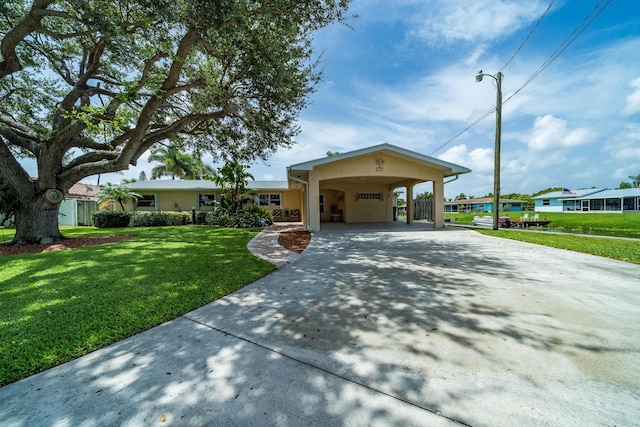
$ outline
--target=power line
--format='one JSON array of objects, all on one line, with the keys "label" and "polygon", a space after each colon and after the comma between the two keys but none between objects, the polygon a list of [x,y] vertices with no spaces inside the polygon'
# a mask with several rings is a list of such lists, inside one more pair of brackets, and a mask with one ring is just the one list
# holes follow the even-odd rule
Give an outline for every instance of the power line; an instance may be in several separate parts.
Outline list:
[{"label": "power line", "polygon": [[430,156],[436,153],[463,134],[471,128],[483,120],[494,112],[495,112],[496,108],[494,107],[489,111],[484,114],[468,126],[453,137],[429,153],[429,157]]},{"label": "power line", "polygon": [[[608,0],[604,6],[600,7],[604,0],[600,0],[594,7],[573,30],[569,35],[551,55],[516,91],[503,101],[503,105],[511,99],[529,84],[566,50],[597,18],[610,4],[614,0]],[[460,132],[432,151],[429,155],[433,155],[449,144],[490,115],[497,109],[494,107]],[[526,41],[526,39],[518,50],[502,69],[506,67],[520,50]]]},{"label": "power line", "polygon": [[531,36],[536,30],[544,18],[548,13],[556,0],[552,0],[551,2],[545,11],[540,17],[534,26],[519,47],[516,51],[503,67],[498,71],[502,72],[512,61],[518,54],[520,52]]},{"label": "power line", "polygon": [[[506,99],[504,102],[508,101],[516,95],[530,83],[540,74],[572,44],[595,20],[609,5],[614,0],[608,0],[606,4],[599,10],[596,9],[602,4],[601,0],[594,8],[572,32],[563,42],[560,46],[534,73],[525,83]],[[596,14],[588,21],[584,27],[580,28],[589,18],[594,13]]]}]

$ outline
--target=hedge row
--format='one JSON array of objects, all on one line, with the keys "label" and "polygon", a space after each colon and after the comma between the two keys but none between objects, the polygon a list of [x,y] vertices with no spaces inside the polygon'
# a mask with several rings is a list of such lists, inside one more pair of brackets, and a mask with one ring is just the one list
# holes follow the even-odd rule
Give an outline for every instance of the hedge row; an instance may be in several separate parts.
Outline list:
[{"label": "hedge row", "polygon": [[[127,212],[119,211],[97,211],[92,213],[94,225],[99,228],[128,227],[171,226],[193,224],[192,212],[144,211]],[[224,210],[205,212],[196,212],[195,219],[195,224],[217,225],[232,228],[251,228],[269,225],[273,223],[271,212],[255,207],[234,214]]]}]

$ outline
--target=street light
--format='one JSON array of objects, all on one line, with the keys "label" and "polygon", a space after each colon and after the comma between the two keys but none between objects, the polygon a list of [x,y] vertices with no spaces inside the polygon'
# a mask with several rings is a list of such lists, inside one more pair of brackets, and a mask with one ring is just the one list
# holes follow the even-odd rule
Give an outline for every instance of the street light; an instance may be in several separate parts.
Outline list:
[{"label": "street light", "polygon": [[500,155],[501,133],[502,94],[501,86],[503,77],[503,75],[500,71],[496,75],[486,74],[480,70],[476,76],[476,82],[482,82],[484,75],[493,78],[496,82],[497,86],[496,105],[496,125],[495,136],[494,159],[494,180],[493,203],[493,229],[498,231],[499,217],[499,207],[500,185]]}]

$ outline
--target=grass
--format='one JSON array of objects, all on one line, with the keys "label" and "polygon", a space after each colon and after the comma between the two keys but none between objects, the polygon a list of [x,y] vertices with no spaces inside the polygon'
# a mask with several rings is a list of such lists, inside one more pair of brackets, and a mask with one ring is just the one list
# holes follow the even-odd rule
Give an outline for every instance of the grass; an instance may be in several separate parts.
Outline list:
[{"label": "grass", "polygon": [[590,254],[623,261],[636,264],[640,264],[640,241],[612,238],[596,237],[550,233],[541,232],[537,233],[525,231],[519,231],[512,229],[503,229],[496,231],[489,229],[476,229],[480,234],[488,235],[515,240],[584,253]]},{"label": "grass", "polygon": [[[627,240],[623,239],[595,238],[591,236],[603,236],[633,238],[640,239],[640,213],[636,212],[619,214],[611,213],[555,213],[539,213],[541,219],[545,218],[551,222],[548,229],[539,229],[552,232],[533,233],[526,231],[518,231],[514,229],[501,229],[497,231],[478,227],[477,231],[484,234],[564,249],[640,264],[640,241]],[[491,213],[479,214],[446,214],[445,217],[454,217],[459,224],[471,224],[474,216],[479,215],[491,216]],[[500,215],[508,215],[514,219],[519,219],[522,213],[518,212],[507,212]],[[552,231],[585,234],[585,236],[553,233]]]},{"label": "grass", "polygon": [[[640,238],[640,212],[616,213],[558,213],[550,212],[548,213],[539,213],[541,219],[545,217],[551,222],[548,229],[552,231],[561,231],[585,234],[636,238]],[[451,217],[456,218],[457,223],[464,224],[471,224],[474,216],[479,215],[490,216],[490,213],[480,214],[446,214],[445,217]],[[520,219],[521,212],[508,212],[506,213],[501,213],[501,216],[508,214],[512,219]]]},{"label": "grass", "polygon": [[[2,303],[0,318],[0,386],[4,385],[73,359],[177,317],[234,291],[273,271],[273,265],[252,255],[245,246],[258,230],[203,227],[167,227],[112,229],[95,229],[84,227],[62,227],[61,231],[68,237],[95,235],[134,235],[135,239],[118,243],[54,252],[0,257],[0,299]],[[13,234],[10,229],[4,229],[5,235]]]}]

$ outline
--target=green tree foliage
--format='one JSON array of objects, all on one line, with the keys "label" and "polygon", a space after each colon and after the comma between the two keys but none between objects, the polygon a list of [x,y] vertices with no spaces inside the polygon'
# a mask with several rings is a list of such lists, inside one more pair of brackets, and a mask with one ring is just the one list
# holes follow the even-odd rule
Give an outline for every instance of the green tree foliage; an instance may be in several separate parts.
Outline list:
[{"label": "green tree foliage", "polygon": [[415,198],[416,200],[425,199],[431,199],[433,198],[433,194],[430,192],[424,192],[416,195]]},{"label": "green tree foliage", "polygon": [[189,176],[195,175],[195,163],[192,157],[182,152],[179,147],[173,146],[166,147],[164,146],[159,146],[152,151],[148,158],[148,162],[159,162],[160,165],[153,167],[151,173],[151,179],[154,180],[164,176],[169,176],[173,179],[177,177],[180,179]]},{"label": "green tree foliage", "polygon": [[185,175],[184,179],[203,179],[207,176],[209,176],[215,172],[215,170],[212,166],[208,165],[203,162],[201,154],[197,152],[191,155],[193,164],[192,167],[192,174]]},{"label": "green tree foliage", "polygon": [[190,155],[183,152],[181,147],[175,145],[167,146],[160,145],[154,148],[148,158],[149,162],[158,162],[161,164],[154,167],[151,172],[151,179],[154,180],[164,176],[169,176],[173,179],[201,179],[205,176],[214,173],[214,169],[210,166],[203,163],[200,154]]},{"label": "green tree foliage", "polygon": [[629,176],[629,177],[632,181],[631,185],[632,185],[633,188],[640,188],[640,174],[639,174],[635,176]]},{"label": "green tree foliage", "polygon": [[127,187],[120,185],[114,185],[109,182],[106,186],[102,186],[101,191],[98,196],[99,198],[98,203],[101,204],[105,202],[113,202],[118,203],[123,211],[125,210],[124,203],[136,203],[138,199],[142,197],[141,195],[131,190]]},{"label": "green tree foliage", "polygon": [[228,209],[232,213],[238,213],[242,208],[244,198],[248,196],[251,190],[247,188],[249,178],[253,181],[254,177],[248,171],[249,167],[237,161],[227,161],[225,165],[217,170],[217,173],[210,178],[222,191],[222,207]]},{"label": "green tree foliage", "polygon": [[552,187],[542,190],[541,190],[535,193],[531,196],[532,198],[544,194],[552,192],[561,191],[564,189],[560,187]]},{"label": "green tree foliage", "polygon": [[524,210],[529,209],[534,207],[535,203],[531,196],[527,194],[515,193],[508,193],[510,194],[505,194],[501,195],[502,200],[503,199],[518,200],[525,202],[523,206]]},{"label": "green tree foliage", "polygon": [[[313,32],[336,21],[344,22],[349,0],[280,0],[258,1],[236,0],[73,0],[3,0],[0,11],[0,176],[19,197],[15,211],[17,232],[14,243],[62,239],[57,222],[59,205],[44,198],[53,188],[64,193],[77,181],[89,176],[125,170],[155,144],[178,136],[184,138],[190,149],[245,161],[267,157],[279,147],[292,145],[299,130],[296,120],[320,76],[311,46]],[[38,174],[33,181],[18,160],[26,155],[36,160]]]},{"label": "green tree foliage", "polygon": [[631,184],[627,182],[621,182],[618,187],[618,189],[626,189],[633,188],[632,184]]}]

